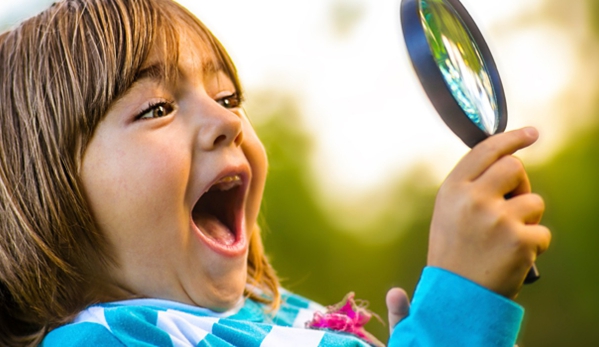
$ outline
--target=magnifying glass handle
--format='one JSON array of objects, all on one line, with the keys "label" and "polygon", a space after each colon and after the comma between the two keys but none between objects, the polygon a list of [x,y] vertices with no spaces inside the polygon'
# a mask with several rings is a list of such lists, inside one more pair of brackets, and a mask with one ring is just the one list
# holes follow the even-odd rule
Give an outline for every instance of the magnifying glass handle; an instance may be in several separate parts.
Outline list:
[{"label": "magnifying glass handle", "polygon": [[536,266],[536,264],[533,264],[526,276],[524,282],[524,284],[531,284],[535,282],[540,278],[540,274]]}]

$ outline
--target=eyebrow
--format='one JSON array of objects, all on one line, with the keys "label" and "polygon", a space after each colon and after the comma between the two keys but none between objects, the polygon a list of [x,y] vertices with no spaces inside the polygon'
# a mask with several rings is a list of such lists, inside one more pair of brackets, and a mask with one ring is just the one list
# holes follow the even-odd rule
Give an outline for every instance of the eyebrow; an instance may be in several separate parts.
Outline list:
[{"label": "eyebrow", "polygon": [[152,79],[163,80],[165,77],[166,66],[162,63],[156,63],[142,69],[136,74],[134,79],[134,83],[147,78]]},{"label": "eyebrow", "polygon": [[204,75],[212,74],[216,74],[217,73],[225,70],[222,65],[223,64],[219,64],[212,60],[207,60],[209,61],[204,61],[202,65],[202,71]]},{"label": "eyebrow", "polygon": [[[136,84],[140,83],[143,79],[150,79],[155,81],[164,82],[166,76],[167,66],[163,61],[159,61],[141,69],[137,72],[131,85],[120,95],[115,99],[109,108],[109,110],[116,104],[120,103],[123,98],[128,94],[129,94]],[[215,74],[226,71],[222,64],[217,64],[214,60],[210,59],[211,60],[204,60],[202,66],[202,72],[204,75]]]},{"label": "eyebrow", "polygon": [[[167,66],[162,62],[157,62],[146,67],[142,69],[135,75],[134,80],[134,84],[144,79],[150,79],[163,81],[166,76]],[[202,66],[202,73],[205,75],[215,74],[225,70],[222,65],[217,63],[212,60],[203,61]]]}]

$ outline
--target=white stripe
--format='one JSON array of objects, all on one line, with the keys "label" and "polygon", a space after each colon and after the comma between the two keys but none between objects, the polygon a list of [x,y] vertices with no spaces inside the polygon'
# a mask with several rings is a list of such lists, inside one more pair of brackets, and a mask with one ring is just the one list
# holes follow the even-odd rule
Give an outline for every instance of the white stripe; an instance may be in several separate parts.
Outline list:
[{"label": "white stripe", "polygon": [[326,308],[320,304],[315,302],[309,302],[309,304],[308,309],[310,310],[317,311],[326,312]]},{"label": "white stripe", "polygon": [[200,317],[174,310],[169,310],[165,311],[158,311],[157,328],[162,330],[169,334],[175,347],[184,347],[195,346],[210,333],[212,332],[212,326],[220,319],[212,317]]},{"label": "white stripe", "polygon": [[216,317],[228,317],[237,313],[244,307],[245,301],[244,297],[240,297],[234,307],[229,310],[222,312],[218,312],[200,307],[162,299],[134,299],[118,301],[111,303],[114,306],[134,306],[138,307],[143,306],[148,306],[152,308],[157,307],[165,310],[172,309],[178,310],[184,312],[196,312],[196,315]]},{"label": "white stripe", "polygon": [[262,342],[260,346],[263,347],[278,347],[282,346],[289,347],[317,347],[324,336],[324,331],[305,329],[291,328],[289,327],[273,326],[273,328]]},{"label": "white stripe", "polygon": [[306,327],[306,323],[312,320],[314,316],[315,311],[308,309],[300,309],[292,325],[293,327],[298,328],[304,328]]},{"label": "white stripe", "polygon": [[78,314],[72,323],[81,323],[85,322],[96,323],[100,324],[107,328],[110,332],[111,330],[106,320],[104,313],[104,308],[95,306],[92,306]]}]

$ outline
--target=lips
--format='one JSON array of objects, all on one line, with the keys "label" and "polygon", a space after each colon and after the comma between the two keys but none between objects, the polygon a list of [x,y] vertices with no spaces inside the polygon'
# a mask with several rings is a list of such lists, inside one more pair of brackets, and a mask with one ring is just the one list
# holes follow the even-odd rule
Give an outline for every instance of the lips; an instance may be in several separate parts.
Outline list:
[{"label": "lips", "polygon": [[192,218],[193,222],[199,231],[201,236],[208,245],[216,251],[228,255],[235,255],[244,250],[246,243],[244,224],[244,203],[247,187],[247,181],[244,174],[240,173],[230,173],[221,176],[210,186],[197,202],[192,210]]}]

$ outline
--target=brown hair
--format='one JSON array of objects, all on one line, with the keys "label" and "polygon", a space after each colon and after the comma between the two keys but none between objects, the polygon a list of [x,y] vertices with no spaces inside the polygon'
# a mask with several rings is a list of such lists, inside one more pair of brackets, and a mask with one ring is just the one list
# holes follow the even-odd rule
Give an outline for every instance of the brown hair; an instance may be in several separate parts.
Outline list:
[{"label": "brown hair", "polygon": [[[177,64],[178,38],[176,26],[182,23],[192,29],[213,53],[240,93],[241,88],[234,65],[223,47],[204,25],[186,10],[171,0],[66,0],[54,4],[50,8],[0,36],[0,344],[20,346],[37,344],[49,330],[66,323],[78,312],[93,303],[107,299],[93,288],[100,288],[107,276],[106,271],[114,261],[105,240],[96,227],[84,197],[78,174],[79,165],[96,126],[114,101],[129,88],[151,49],[159,49],[165,56],[169,71]],[[280,300],[277,278],[265,257],[259,230],[255,230],[251,237],[248,261],[248,283],[259,289],[245,294],[276,309]]]}]

